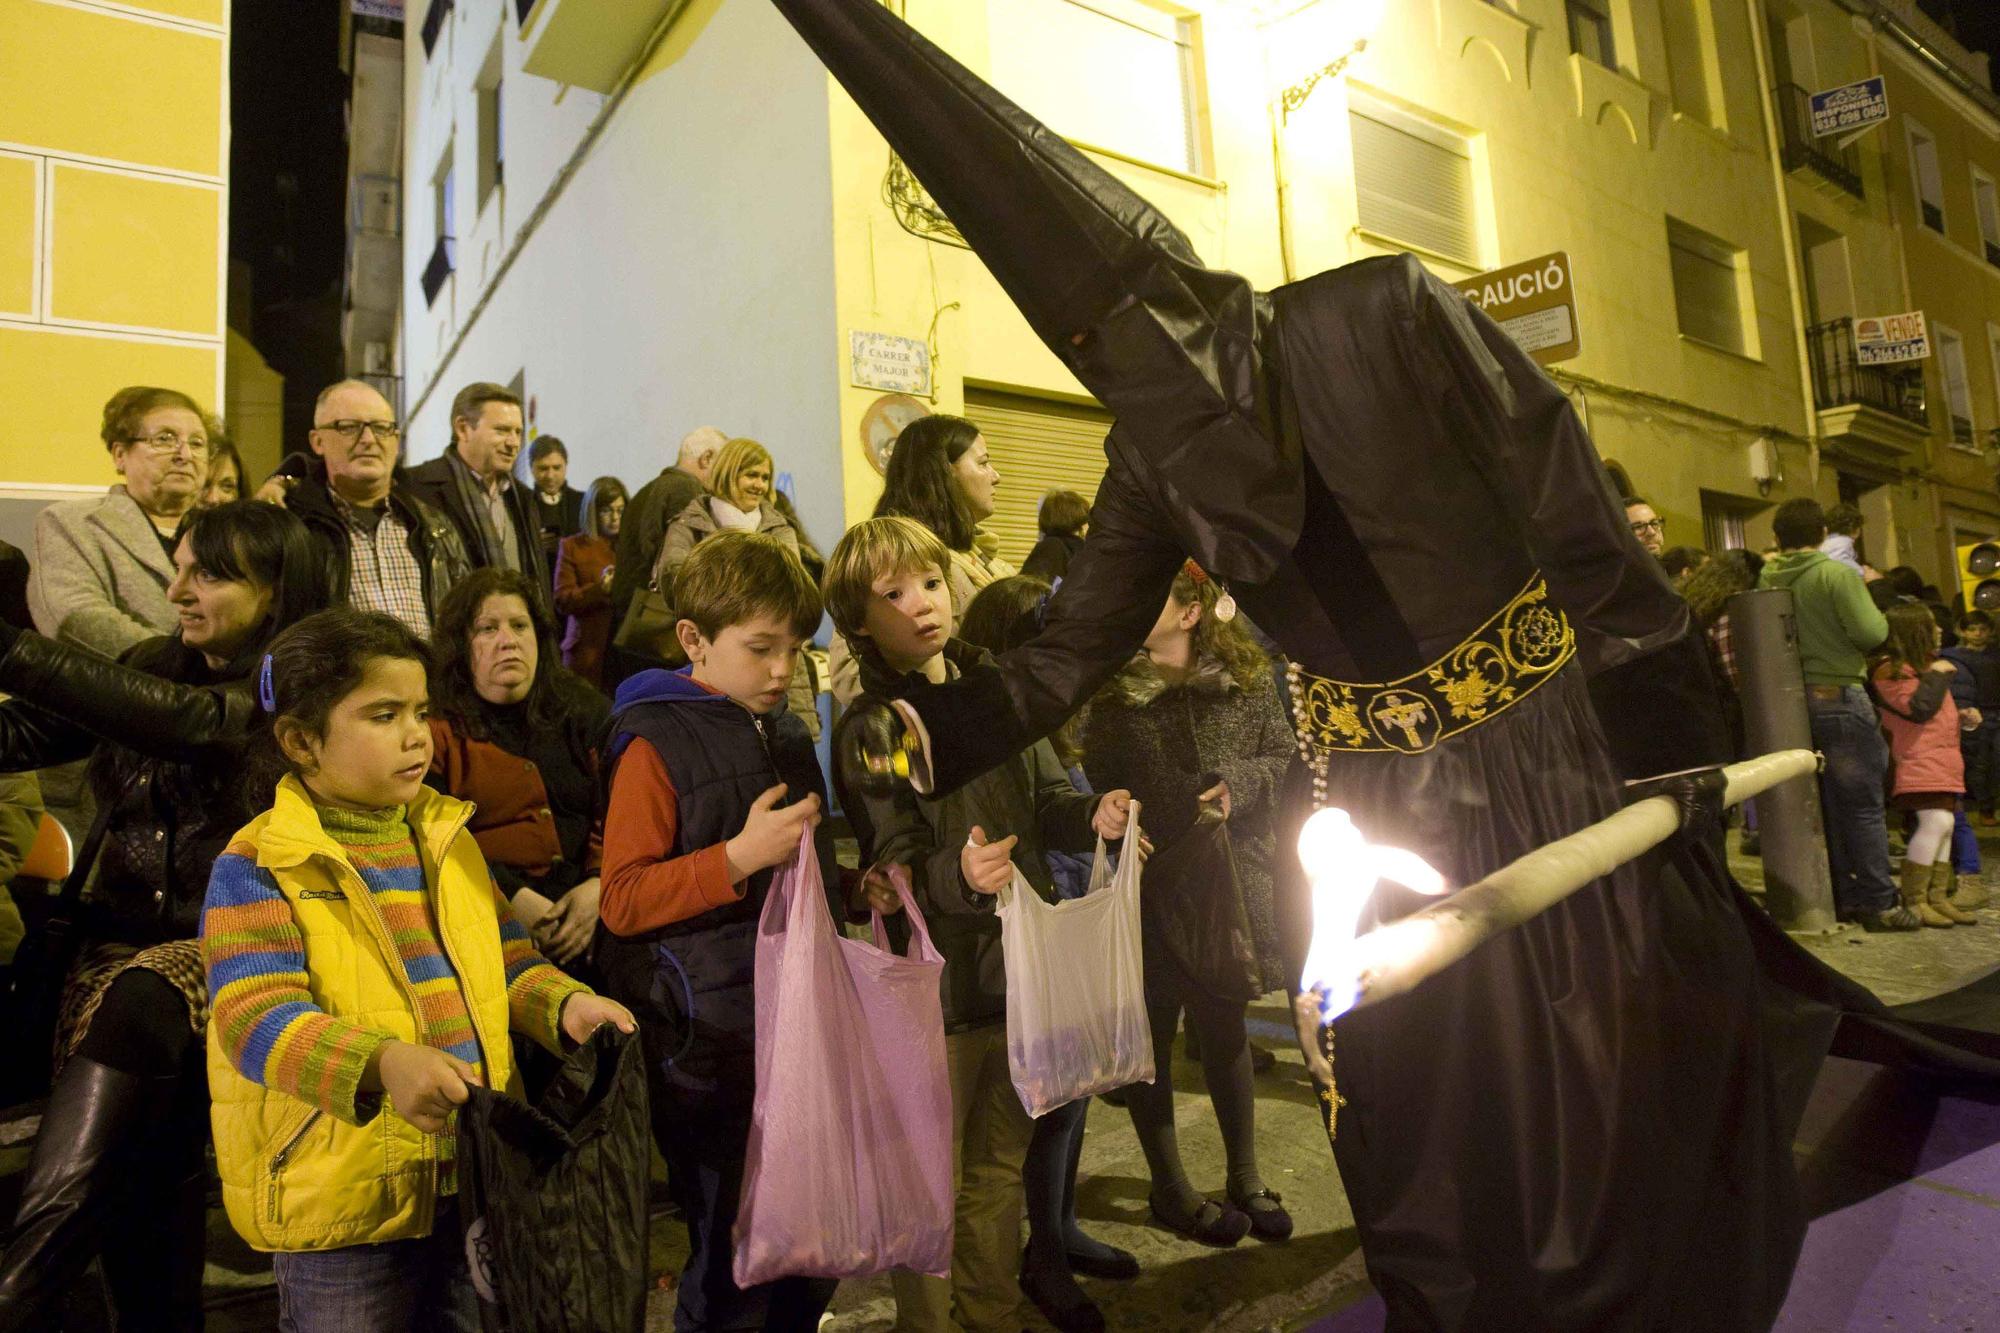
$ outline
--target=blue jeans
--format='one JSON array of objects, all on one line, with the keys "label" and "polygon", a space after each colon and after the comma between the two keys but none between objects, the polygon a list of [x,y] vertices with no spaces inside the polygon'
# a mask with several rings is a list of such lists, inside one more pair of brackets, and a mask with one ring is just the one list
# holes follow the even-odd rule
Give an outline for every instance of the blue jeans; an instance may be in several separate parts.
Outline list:
[{"label": "blue jeans", "polygon": [[274,1258],[281,1333],[478,1333],[482,1326],[454,1201],[441,1201],[431,1236],[318,1251],[277,1253]]},{"label": "blue jeans", "polygon": [[1981,870],[1981,860],[1976,836],[1969,820],[1966,803],[1961,801],[1956,811],[1951,847],[1953,868],[1960,874],[1978,874]]},{"label": "blue jeans", "polygon": [[1836,909],[1843,918],[1884,911],[1896,906],[1899,897],[1890,869],[1884,808],[1884,784],[1890,757],[1874,708],[1861,686],[1844,687],[1837,699],[1823,699],[1807,692],[1812,740],[1826,760],[1820,790]]}]

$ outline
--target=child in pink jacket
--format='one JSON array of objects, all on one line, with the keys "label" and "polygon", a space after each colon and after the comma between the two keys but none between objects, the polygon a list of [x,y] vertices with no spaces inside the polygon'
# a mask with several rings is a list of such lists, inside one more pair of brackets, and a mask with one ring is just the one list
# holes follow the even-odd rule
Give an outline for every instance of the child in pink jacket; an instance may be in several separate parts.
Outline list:
[{"label": "child in pink jacket", "polygon": [[1959,744],[1960,713],[1948,690],[1956,665],[1938,658],[1939,632],[1928,607],[1910,602],[1886,609],[1889,634],[1871,680],[1892,755],[1893,772],[1890,808],[1914,814],[1916,826],[1908,840],[1900,887],[1901,904],[1928,927],[1974,924],[1977,919],[1950,904],[1950,848],[1955,811],[1964,793],[1964,766]]}]

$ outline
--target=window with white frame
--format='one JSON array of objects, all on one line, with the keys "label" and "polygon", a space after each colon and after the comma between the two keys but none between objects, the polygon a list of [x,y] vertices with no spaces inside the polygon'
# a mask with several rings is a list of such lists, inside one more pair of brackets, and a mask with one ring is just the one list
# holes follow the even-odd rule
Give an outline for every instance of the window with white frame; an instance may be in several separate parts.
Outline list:
[{"label": "window with white frame", "polygon": [[1670,259],[1679,330],[1686,337],[1741,355],[1757,355],[1749,307],[1747,254],[1725,240],[1670,217],[1667,221]]},{"label": "window with white frame", "polygon": [[1712,21],[1708,0],[1659,0],[1674,110],[1706,125],[1721,126],[1722,103],[1716,65]]},{"label": "window with white frame", "polygon": [[1973,448],[1974,428],[1967,370],[1962,339],[1957,332],[1943,325],[1933,325],[1933,336],[1950,419],[1951,443],[1956,447]]},{"label": "window with white frame", "polygon": [[502,184],[504,155],[502,133],[502,54],[497,37],[475,85],[477,108],[477,194],[478,208],[482,212],[493,193]]},{"label": "window with white frame", "polygon": [[427,307],[434,304],[446,280],[455,269],[455,177],[453,148],[448,143],[431,178],[431,193],[434,247],[420,275],[420,284]]},{"label": "window with white frame", "polygon": [[1358,226],[1368,232],[1476,269],[1480,263],[1471,145],[1465,136],[1351,88],[1349,104]]},{"label": "window with white frame", "polygon": [[1945,233],[1944,197],[1937,145],[1934,136],[1906,116],[1905,123],[1913,189],[1922,224],[1940,234]]},{"label": "window with white frame", "polygon": [[1146,162],[1197,175],[1209,174],[1197,45],[1198,19],[1175,16],[1138,0],[1011,0],[988,6],[990,80],[1065,137]]},{"label": "window with white frame", "polygon": [[1975,167],[1972,172],[1974,195],[1984,255],[1989,264],[2000,266],[2000,190],[1996,190],[1995,178]]},{"label": "window with white frame", "polygon": [[1989,350],[1989,361],[1992,374],[1996,403],[2000,403],[2000,324],[1989,322],[1986,327]]}]

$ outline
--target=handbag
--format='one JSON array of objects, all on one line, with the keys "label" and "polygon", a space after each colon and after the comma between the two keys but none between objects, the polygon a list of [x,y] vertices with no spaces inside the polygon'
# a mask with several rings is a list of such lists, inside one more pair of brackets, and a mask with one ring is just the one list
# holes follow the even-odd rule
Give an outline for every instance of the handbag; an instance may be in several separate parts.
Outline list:
[{"label": "handbag", "polygon": [[828,909],[809,828],[793,858],[775,876],[760,915],[755,954],[756,1088],[734,1239],[733,1278],[743,1288],[787,1276],[858,1278],[898,1267],[943,1278],[950,1269],[954,1219],[952,1110],[939,986],[945,962],[931,939],[902,867],[889,867],[910,933],[905,954],[893,952],[881,913],[872,913],[873,942],[842,936]]},{"label": "handbag", "polygon": [[651,1144],[643,1048],[640,1038],[605,1023],[564,1060],[554,1080],[534,1105],[475,1085],[457,1117],[461,1212],[470,1271],[487,1333],[635,1333],[644,1326],[649,1274],[647,1182]]},{"label": "handbag", "polygon": [[676,634],[677,615],[672,600],[654,581],[634,595],[613,638],[613,646],[631,655],[656,661],[668,667],[679,667],[688,661]]},{"label": "handbag", "polygon": [[[1080,1098],[1155,1079],[1155,1058],[1145,1001],[1140,914],[1141,856],[1122,856],[1114,873],[1101,837],[1095,850],[1089,891],[1082,897],[1050,905],[1017,872],[998,900],[1006,977],[1009,1066],[1015,1089],[1029,1115],[1035,1117]],[[1127,847],[1138,846],[1139,802],[1133,801],[1126,836]]]}]

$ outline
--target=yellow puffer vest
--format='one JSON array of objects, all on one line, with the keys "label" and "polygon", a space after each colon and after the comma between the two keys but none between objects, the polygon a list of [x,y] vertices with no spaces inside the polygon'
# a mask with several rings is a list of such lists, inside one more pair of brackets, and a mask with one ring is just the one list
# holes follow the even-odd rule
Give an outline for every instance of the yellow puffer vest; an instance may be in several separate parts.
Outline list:
[{"label": "yellow puffer vest", "polygon": [[[255,1249],[270,1251],[308,1251],[428,1236],[436,1207],[439,1139],[416,1129],[387,1105],[365,1125],[351,1125],[289,1094],[265,1088],[240,1074],[221,1049],[218,1025],[210,1024],[207,1041],[212,1122],[226,1210],[234,1229]],[[417,1042],[416,996],[370,891],[337,843],[324,832],[308,796],[295,779],[287,776],[278,786],[273,807],[236,834],[257,847],[257,863],[275,877],[305,938],[309,990],[316,1005],[331,1015]],[[488,1086],[514,1090],[506,981],[497,915],[488,868],[466,825],[474,807],[424,787],[407,813],[425,869],[444,946],[468,997]]]}]

